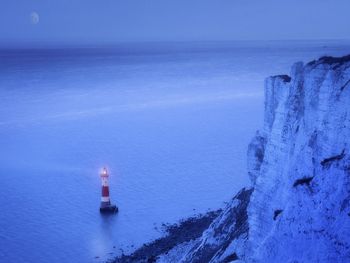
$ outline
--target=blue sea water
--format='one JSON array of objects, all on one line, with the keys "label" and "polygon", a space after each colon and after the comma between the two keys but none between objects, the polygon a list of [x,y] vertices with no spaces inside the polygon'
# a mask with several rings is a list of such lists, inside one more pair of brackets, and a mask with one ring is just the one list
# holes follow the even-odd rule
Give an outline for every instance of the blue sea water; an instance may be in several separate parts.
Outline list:
[{"label": "blue sea water", "polygon": [[[183,218],[222,207],[240,188],[249,185],[245,164],[246,148],[255,131],[261,126],[263,115],[263,85],[265,76],[289,73],[291,64],[299,60],[308,61],[323,55],[344,55],[350,52],[349,41],[327,41],[299,42],[284,42],[128,43],[102,47],[82,47],[9,49],[0,49],[0,258],[0,262],[100,262],[161,236],[163,223],[174,223]],[[100,189],[99,169],[106,165],[110,171],[110,189],[112,201],[119,206],[120,212],[112,217],[99,215]]]}]

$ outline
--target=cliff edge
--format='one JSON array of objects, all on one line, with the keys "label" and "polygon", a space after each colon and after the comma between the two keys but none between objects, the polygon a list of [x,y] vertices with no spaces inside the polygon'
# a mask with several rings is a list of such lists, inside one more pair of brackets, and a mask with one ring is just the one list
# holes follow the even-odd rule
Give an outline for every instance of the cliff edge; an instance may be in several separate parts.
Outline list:
[{"label": "cliff edge", "polygon": [[151,259],[158,262],[279,262],[293,263],[312,262],[350,262],[350,157],[349,153],[350,131],[350,55],[341,58],[323,57],[305,65],[300,62],[293,65],[290,76],[282,75],[266,78],[265,86],[264,126],[255,136],[248,147],[247,159],[248,171],[252,184],[252,189],[243,189],[213,221],[200,237],[177,245],[171,248],[166,252]]},{"label": "cliff edge", "polygon": [[249,238],[245,260],[249,262],[350,262],[350,164],[349,159],[350,117],[350,56],[340,58],[324,57],[305,65],[297,62],[292,68],[290,76],[277,76],[268,78],[265,83],[265,113],[263,129],[249,146],[248,163],[254,189],[248,209],[249,227]]}]

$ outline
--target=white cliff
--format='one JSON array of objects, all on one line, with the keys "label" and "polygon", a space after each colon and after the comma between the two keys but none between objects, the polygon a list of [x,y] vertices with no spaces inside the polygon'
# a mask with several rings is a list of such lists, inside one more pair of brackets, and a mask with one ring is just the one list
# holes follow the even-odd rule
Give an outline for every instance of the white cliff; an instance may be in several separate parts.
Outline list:
[{"label": "white cliff", "polygon": [[[293,66],[290,78],[283,76],[270,77],[265,82],[265,121],[262,136],[266,142],[262,161],[251,168],[259,167],[259,171],[254,171],[256,179],[248,210],[249,226],[249,244],[247,248],[245,260],[249,262],[350,262],[350,164],[349,159],[350,117],[350,57],[336,58],[325,57],[307,64],[298,63]],[[262,145],[255,150],[260,152]]]},{"label": "white cliff", "polygon": [[[350,56],[341,58],[324,57],[305,65],[299,62],[292,67],[290,76],[285,75],[270,77],[265,81],[265,104],[264,127],[253,139],[248,148],[247,160],[249,173],[254,190],[251,195],[247,211],[248,218],[247,231],[230,240],[231,244],[224,247],[219,245],[214,256],[203,257],[201,262],[228,262],[221,255],[237,255],[237,260],[244,262],[350,262],[350,160],[349,156],[350,128]],[[203,248],[196,247],[197,255],[192,251],[182,258],[182,262],[196,262],[196,256],[202,255],[205,244],[212,239],[212,232],[219,232],[218,222],[223,222],[224,213],[211,224],[208,231],[204,232],[200,240]],[[223,237],[229,235],[224,232]]]},{"label": "white cliff", "polygon": [[269,77],[265,82],[265,103],[264,128],[256,134],[248,148],[247,160],[248,172],[252,182],[252,189],[242,189],[201,236],[193,240],[178,244],[161,255],[151,255],[156,262],[271,262],[285,263],[334,262],[350,262],[350,120],[350,56],[339,58],[325,57],[307,64],[297,63],[292,67],[290,76],[284,75]]}]

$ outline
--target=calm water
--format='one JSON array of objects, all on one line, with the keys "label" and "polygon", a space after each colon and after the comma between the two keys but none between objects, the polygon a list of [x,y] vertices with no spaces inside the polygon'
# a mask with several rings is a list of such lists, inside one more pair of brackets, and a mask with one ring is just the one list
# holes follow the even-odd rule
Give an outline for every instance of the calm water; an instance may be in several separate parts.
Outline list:
[{"label": "calm water", "polygon": [[[342,55],[350,52],[350,44],[345,42],[242,42],[238,43],[190,43],[126,44],[102,48],[28,49],[6,49],[0,50],[0,232],[0,262],[99,262],[160,236],[162,223],[173,223],[182,218],[220,207],[242,187],[249,184],[245,166],[245,155],[248,142],[262,123],[263,95],[263,80],[267,75],[288,73],[292,63],[299,60],[306,61],[325,54]],[[111,199],[121,208],[117,216],[104,217],[99,214],[100,188],[99,168],[106,165],[110,170]]]}]

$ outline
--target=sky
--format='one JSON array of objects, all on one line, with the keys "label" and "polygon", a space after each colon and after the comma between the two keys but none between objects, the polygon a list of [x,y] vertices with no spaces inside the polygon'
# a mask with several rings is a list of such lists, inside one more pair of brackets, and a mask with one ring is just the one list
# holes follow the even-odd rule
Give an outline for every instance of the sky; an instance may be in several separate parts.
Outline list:
[{"label": "sky", "polygon": [[0,0],[0,43],[107,43],[131,41],[178,41],[225,40],[267,40],[312,39],[350,39],[350,0],[345,0]]}]

